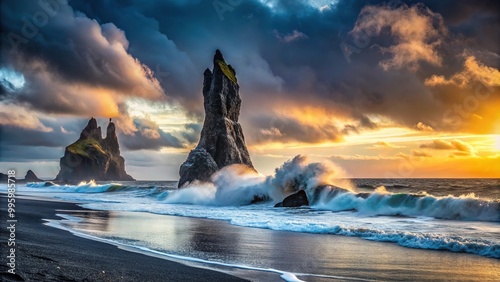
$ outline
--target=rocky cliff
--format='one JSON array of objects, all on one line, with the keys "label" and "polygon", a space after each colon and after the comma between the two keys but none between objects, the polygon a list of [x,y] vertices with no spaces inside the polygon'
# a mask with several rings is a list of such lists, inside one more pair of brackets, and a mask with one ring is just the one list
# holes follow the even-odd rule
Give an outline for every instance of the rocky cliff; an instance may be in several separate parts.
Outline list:
[{"label": "rocky cliff", "polygon": [[248,166],[253,169],[253,166],[248,151],[246,147],[241,126],[238,122],[241,104],[241,99],[239,95],[239,89],[234,68],[226,63],[221,52],[217,50],[213,59],[213,70],[206,69],[204,73],[203,91],[205,115],[204,123],[199,143],[195,149],[190,152],[187,159],[180,167],[180,175],[179,188],[194,180],[205,181],[209,181],[211,175],[219,169],[232,164],[243,164]]},{"label": "rocky cliff", "polygon": [[102,180],[135,180],[125,172],[124,158],[120,154],[120,152],[114,124],[110,119],[107,129],[106,138],[102,139],[101,127],[98,127],[96,119],[91,118],[86,126],[82,131],[78,140],[72,144],[66,147],[64,155],[60,160],[60,171],[56,178],[57,181],[61,181]]}]

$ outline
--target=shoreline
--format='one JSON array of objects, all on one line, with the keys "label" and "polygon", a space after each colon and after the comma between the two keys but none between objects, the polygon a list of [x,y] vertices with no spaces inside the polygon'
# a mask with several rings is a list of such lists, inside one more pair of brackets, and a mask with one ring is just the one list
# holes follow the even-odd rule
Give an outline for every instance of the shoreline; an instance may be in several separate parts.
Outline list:
[{"label": "shoreline", "polygon": [[[129,281],[140,279],[150,281],[228,281],[242,281],[246,279],[253,281],[283,281],[282,275],[295,274],[298,279],[320,282],[343,280],[374,280],[391,281],[412,279],[417,280],[441,280],[486,281],[500,279],[500,260],[460,253],[452,253],[444,251],[406,248],[395,244],[366,240],[354,237],[284,231],[238,226],[220,220],[149,213],[105,210],[96,210],[80,207],[79,203],[37,196],[19,195],[18,215],[26,214],[28,220],[20,218],[19,223],[28,223],[32,238],[24,241],[29,244],[33,240],[47,241],[47,234],[58,233],[57,252],[63,252],[72,268],[57,269],[57,257],[45,255],[53,251],[50,244],[35,244],[36,248],[23,248],[33,254],[27,257],[32,260],[41,259],[44,264],[35,261],[34,265],[47,277],[39,278],[37,273],[31,273],[30,280],[58,281],[79,281],[93,274],[87,281]],[[96,269],[93,258],[107,256],[96,266],[101,266],[111,261],[113,271]],[[187,269],[188,276],[170,278],[171,270],[180,266]],[[188,270],[193,269],[224,275],[230,278],[214,278]],[[0,192],[2,203],[1,211],[5,213],[6,199]],[[79,244],[93,246],[94,253],[78,246]],[[157,259],[156,266],[151,266],[149,258]],[[7,268],[3,262],[0,270],[5,272]],[[124,256],[130,257],[124,264],[121,260]],[[128,270],[146,265],[146,269]],[[102,250],[114,249],[110,255]],[[82,260],[84,265],[77,266]],[[1,240],[7,240],[3,234]],[[48,262],[44,257],[53,260]],[[36,223],[29,222],[38,219]]]},{"label": "shoreline", "polygon": [[[71,232],[45,225],[46,220],[60,220],[61,218],[57,216],[58,210],[73,210],[80,211],[87,210],[74,203],[41,199],[24,199],[19,196],[16,200],[16,275],[9,274],[7,264],[7,243],[8,236],[7,232],[2,232],[0,237],[1,243],[2,262],[0,266],[0,276],[3,281],[83,281],[217,281],[248,281],[222,272],[203,268],[190,266],[164,258],[160,258],[124,249],[111,244],[75,236]],[[7,214],[6,208],[7,204],[5,193],[0,194],[1,214]]]}]

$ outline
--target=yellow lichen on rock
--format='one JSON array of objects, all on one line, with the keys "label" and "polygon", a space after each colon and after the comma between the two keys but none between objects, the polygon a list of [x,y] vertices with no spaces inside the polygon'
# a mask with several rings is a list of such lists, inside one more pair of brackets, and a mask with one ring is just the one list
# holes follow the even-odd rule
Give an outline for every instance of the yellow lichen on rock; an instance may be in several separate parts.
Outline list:
[{"label": "yellow lichen on rock", "polygon": [[236,79],[235,73],[230,66],[229,66],[223,61],[218,60],[217,62],[222,71],[226,76],[228,78],[233,82],[238,85],[237,81],[237,77]]}]

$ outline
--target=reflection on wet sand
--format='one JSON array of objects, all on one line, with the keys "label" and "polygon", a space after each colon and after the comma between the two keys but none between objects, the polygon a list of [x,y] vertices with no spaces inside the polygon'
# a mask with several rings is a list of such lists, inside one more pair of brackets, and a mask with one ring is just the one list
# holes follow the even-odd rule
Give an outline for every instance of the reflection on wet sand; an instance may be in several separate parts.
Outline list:
[{"label": "reflection on wet sand", "polygon": [[83,220],[77,224],[79,225],[73,225],[73,227],[77,227],[82,230],[93,230],[103,232],[109,231],[109,227],[110,223],[115,216],[112,211],[102,211],[86,210],[68,211],[62,210],[58,210],[59,213],[62,213],[82,219]]},{"label": "reflection on wet sand", "polygon": [[211,221],[201,220],[203,221],[194,220],[188,233],[190,235],[189,240],[190,248],[195,251],[205,253],[213,253],[220,257],[231,257],[238,253],[240,233],[224,229]]},{"label": "reflection on wet sand", "polygon": [[[235,226],[223,221],[132,212],[101,212],[89,211],[70,214],[83,219],[82,223],[70,223],[72,228],[85,233],[131,245],[142,246],[163,252],[214,261],[265,268],[273,268],[295,273],[306,273],[380,280],[450,280],[484,281],[495,277],[500,278],[500,260],[466,254],[405,248],[394,244],[367,241],[362,239],[324,234],[306,234]],[[332,281],[328,277],[298,276],[307,281]],[[259,281],[262,277],[252,276]]]}]

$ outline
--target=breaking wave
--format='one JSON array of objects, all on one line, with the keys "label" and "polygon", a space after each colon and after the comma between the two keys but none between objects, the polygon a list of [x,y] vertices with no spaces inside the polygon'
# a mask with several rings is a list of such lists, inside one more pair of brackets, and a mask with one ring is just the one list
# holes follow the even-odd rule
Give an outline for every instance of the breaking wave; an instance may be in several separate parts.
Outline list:
[{"label": "breaking wave", "polygon": [[48,188],[47,190],[58,192],[63,192],[86,193],[91,193],[114,192],[127,190],[134,189],[128,186],[117,183],[98,184],[93,180],[87,182],[83,181],[76,185],[59,185],[49,181],[45,182],[31,182],[26,184],[26,187],[31,188]]},{"label": "breaking wave", "polygon": [[433,217],[441,219],[464,220],[491,221],[500,221],[500,201],[496,200],[482,199],[476,197],[473,193],[468,195],[463,195],[459,197],[451,196],[437,197],[424,192],[418,194],[396,193],[388,193],[383,186],[372,193],[356,193],[339,188],[333,187],[320,192],[320,195],[315,195],[316,200],[313,205],[313,208],[335,211],[344,211],[353,210],[365,215],[417,216]]},{"label": "breaking wave", "polygon": [[172,204],[183,204],[213,206],[241,206],[259,202],[266,202],[275,203],[280,202],[287,196],[300,190],[305,190],[309,199],[312,209],[334,211],[332,212],[352,211],[364,216],[390,216],[431,217],[440,219],[500,222],[500,200],[480,198],[471,193],[466,195],[458,196],[435,196],[425,192],[413,193],[395,193],[389,192],[382,186],[371,192],[357,192],[355,187],[341,168],[330,162],[310,162],[307,157],[299,155],[276,169],[274,174],[270,176],[264,176],[243,165],[232,165],[219,170],[212,178],[212,183],[194,182],[181,189],[163,189],[153,186],[145,187],[129,186],[116,183],[98,184],[94,181],[82,182],[77,185],[58,185],[51,182],[27,183],[28,188],[42,188],[47,191],[62,192],[91,193],[99,193],[132,191],[135,197],[149,197],[161,203]]},{"label": "breaking wave", "polygon": [[223,206],[236,206],[249,204],[261,200],[269,200],[275,203],[282,201],[285,196],[300,190],[305,190],[314,209],[329,210],[337,212],[344,211],[354,211],[364,215],[372,216],[383,215],[391,216],[432,217],[442,219],[481,221],[500,221],[500,201],[496,200],[478,198],[474,194],[438,197],[422,192],[417,194],[405,193],[390,193],[383,187],[377,188],[374,192],[366,193],[357,193],[340,168],[329,162],[309,162],[305,156],[297,156],[276,170],[274,175],[265,177],[241,165],[235,165],[224,168],[214,175],[211,183],[194,183],[185,188],[170,192],[164,199],[165,203]]}]

